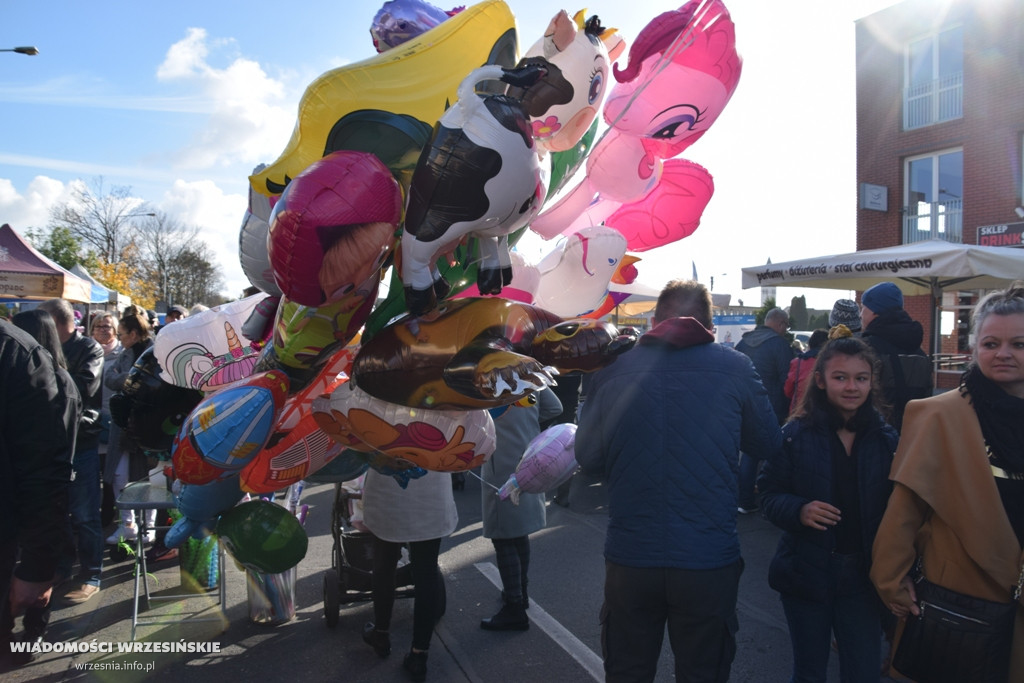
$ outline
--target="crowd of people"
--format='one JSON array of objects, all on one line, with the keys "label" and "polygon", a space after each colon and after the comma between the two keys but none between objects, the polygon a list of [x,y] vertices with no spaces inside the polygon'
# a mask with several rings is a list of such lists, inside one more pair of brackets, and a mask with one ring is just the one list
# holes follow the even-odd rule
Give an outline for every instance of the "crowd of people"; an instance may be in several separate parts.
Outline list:
[{"label": "crowd of people", "polygon": [[[915,672],[923,680],[1024,681],[1024,628],[1008,627],[988,641],[946,639],[927,665],[901,641],[920,643],[917,623],[935,590],[1004,605],[1021,627],[1024,552],[1024,282],[981,297],[971,315],[971,361],[955,390],[935,393],[919,323],[905,311],[899,287],[886,281],[863,292],[860,303],[839,299],[829,315],[829,329],[814,330],[807,350],[796,355],[788,341],[789,315],[776,308],[733,349],[715,342],[710,293],[696,281],[669,282],[658,298],[652,327],[631,351],[585,379],[586,397],[576,418],[580,381],[569,382],[573,395],[545,390],[493,414],[498,449],[481,470],[483,536],[492,541],[502,586],[499,610],[479,622],[482,630],[516,631],[529,629],[529,535],[545,527],[545,495],[524,493],[515,505],[494,495],[543,426],[577,418],[575,454],[583,472],[606,481],[608,509],[601,643],[607,682],[654,680],[666,628],[679,681],[727,681],[736,654],[738,581],[744,568],[736,514],[758,510],[782,531],[766,580],[779,595],[792,642],[793,682],[826,681],[830,653],[836,650],[843,681],[879,681],[889,664]],[[110,419],[108,401],[157,332],[143,310],[96,314],[84,335],[67,300],[51,300],[0,324],[0,506],[0,591],[3,637],[10,642],[16,617],[23,617],[23,638],[43,639],[54,587],[68,587],[59,599],[82,604],[100,592],[104,541],[101,517],[103,483],[117,489],[149,472],[144,453]],[[401,484],[371,469],[363,487],[363,521],[373,535],[373,617],[362,637],[378,657],[388,657],[398,562],[408,548],[414,591],[413,638],[401,666],[411,680],[424,681],[433,629],[445,611],[446,588],[437,563],[442,543],[458,526],[451,475],[434,472]],[[107,543],[136,537],[139,523],[125,514]]]},{"label": "crowd of people", "polygon": [[[576,449],[581,466],[605,477],[609,487],[605,598],[601,616],[606,681],[653,681],[666,626],[679,681],[727,681],[735,651],[737,586],[742,569],[735,514],[760,510],[782,533],[767,578],[780,597],[791,637],[794,682],[826,681],[830,651],[838,650],[842,681],[879,681],[890,666],[921,681],[1024,681],[1024,626],[1020,599],[1024,578],[1024,286],[1021,282],[983,297],[973,310],[970,339],[973,356],[957,390],[935,395],[921,325],[908,316],[899,287],[886,281],[864,291],[861,303],[839,299],[830,315],[831,330],[815,330],[812,347],[795,358],[785,337],[790,322],[784,310],[775,309],[731,351],[713,342],[709,293],[697,282],[675,281],[661,291],[651,330],[618,362],[596,374],[581,414]],[[1010,617],[985,621],[993,611]]]},{"label": "crowd of people", "polygon": [[[0,529],[0,648],[13,664],[24,664],[33,658],[28,651],[13,653],[10,647],[16,617],[22,616],[23,640],[43,640],[53,604],[53,590],[61,591],[58,599],[69,604],[85,604],[100,592],[105,546],[134,538],[132,520],[124,520],[112,537],[104,539],[104,511],[111,512],[116,495],[129,482],[148,475],[147,461],[110,419],[109,400],[120,389],[135,360],[150,343],[157,315],[131,305],[118,317],[111,311],[98,311],[88,321],[65,299],[50,299],[0,322],[0,344],[4,356],[0,370],[4,392],[0,400],[0,463],[5,511]],[[179,305],[169,310],[164,327],[189,313]]]}]

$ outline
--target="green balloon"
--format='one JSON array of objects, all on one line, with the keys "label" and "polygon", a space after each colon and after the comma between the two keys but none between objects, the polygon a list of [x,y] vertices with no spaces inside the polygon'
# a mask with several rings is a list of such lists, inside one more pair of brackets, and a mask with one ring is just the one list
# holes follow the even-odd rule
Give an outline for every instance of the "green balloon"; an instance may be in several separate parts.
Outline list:
[{"label": "green balloon", "polygon": [[548,200],[567,184],[582,165],[593,146],[597,133],[600,116],[593,123],[581,140],[572,148],[563,152],[555,152],[551,154],[551,176],[547,196]]},{"label": "green balloon", "polygon": [[308,537],[296,517],[284,508],[268,501],[254,500],[234,507],[220,516],[215,532],[223,541],[227,549],[237,562],[248,569],[269,574],[281,573],[295,566],[305,557],[308,546]]}]

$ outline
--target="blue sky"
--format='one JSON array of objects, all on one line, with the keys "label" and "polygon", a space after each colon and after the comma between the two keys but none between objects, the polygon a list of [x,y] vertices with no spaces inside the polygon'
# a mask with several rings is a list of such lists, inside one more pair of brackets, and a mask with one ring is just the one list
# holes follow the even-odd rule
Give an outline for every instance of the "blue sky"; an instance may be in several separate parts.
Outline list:
[{"label": "blue sky", "polygon": [[[222,266],[228,295],[237,297],[248,283],[237,261],[238,232],[246,206],[247,178],[256,164],[275,161],[289,141],[303,89],[322,72],[376,55],[368,29],[382,3],[309,0],[288,7],[263,0],[159,3],[118,0],[92,3],[41,0],[0,5],[0,49],[32,44],[41,50],[37,57],[0,52],[0,219],[20,231],[46,225],[50,207],[68,197],[70,183],[103,177],[104,186],[130,186],[134,195],[188,224],[198,226]],[[715,292],[728,292],[749,304],[759,302],[757,289],[740,290],[741,267],[855,250],[854,20],[895,3],[891,0],[852,0],[848,2],[728,0],[745,69],[735,95],[711,131],[681,155],[708,168],[717,188],[698,231],[688,239],[641,255],[640,279],[657,287],[673,277],[690,277],[692,260],[703,283],[715,276]],[[630,41],[651,18],[680,4],[648,0],[595,0],[584,7]],[[506,0],[517,19],[521,52],[537,39],[561,5],[523,0]],[[844,291],[779,289],[779,300],[787,304],[792,294],[807,293],[809,305],[826,308]],[[532,260],[555,246],[537,239],[522,246]],[[572,14],[583,6],[563,6]]]}]

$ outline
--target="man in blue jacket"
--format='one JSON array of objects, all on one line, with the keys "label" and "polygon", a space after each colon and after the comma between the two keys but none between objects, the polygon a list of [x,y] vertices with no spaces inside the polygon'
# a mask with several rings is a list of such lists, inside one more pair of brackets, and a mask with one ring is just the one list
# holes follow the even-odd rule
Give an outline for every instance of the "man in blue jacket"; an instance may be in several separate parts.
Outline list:
[{"label": "man in blue jacket", "polygon": [[737,454],[741,448],[761,459],[782,444],[777,418],[749,358],[713,341],[710,294],[702,284],[682,280],[669,283],[658,297],[653,329],[642,337],[635,348],[593,376],[579,422],[574,450],[583,470],[607,479],[610,516],[605,549],[606,567],[605,600],[602,610],[602,637],[607,682],[653,681],[667,621],[678,680],[727,681],[735,653],[736,607],[739,580],[743,567],[736,525],[737,489]]},{"label": "man in blue jacket", "polygon": [[[773,308],[766,313],[764,323],[745,333],[735,348],[750,358],[765,388],[779,424],[785,424],[789,411],[789,400],[785,395],[784,387],[794,353],[787,336],[790,323],[788,314],[780,308]],[[740,454],[738,512],[745,514],[755,512],[758,508],[755,491],[755,486],[760,460],[745,452]]]}]

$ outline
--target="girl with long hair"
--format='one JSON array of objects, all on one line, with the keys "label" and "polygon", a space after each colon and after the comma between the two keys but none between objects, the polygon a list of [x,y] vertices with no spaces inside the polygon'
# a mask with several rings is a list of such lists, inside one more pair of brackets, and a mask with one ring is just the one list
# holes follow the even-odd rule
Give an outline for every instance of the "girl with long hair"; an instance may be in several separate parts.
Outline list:
[{"label": "girl with long hair", "polygon": [[841,324],[830,332],[830,339],[818,354],[812,380],[802,400],[783,428],[783,447],[769,458],[759,480],[765,517],[784,531],[769,570],[769,585],[780,593],[790,632],[794,661],[792,682],[826,681],[833,632],[838,648],[843,682],[878,681],[880,677],[883,607],[869,579],[872,544],[891,490],[888,474],[899,436],[878,411],[878,363],[870,347]]}]

